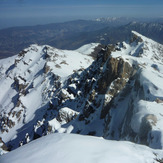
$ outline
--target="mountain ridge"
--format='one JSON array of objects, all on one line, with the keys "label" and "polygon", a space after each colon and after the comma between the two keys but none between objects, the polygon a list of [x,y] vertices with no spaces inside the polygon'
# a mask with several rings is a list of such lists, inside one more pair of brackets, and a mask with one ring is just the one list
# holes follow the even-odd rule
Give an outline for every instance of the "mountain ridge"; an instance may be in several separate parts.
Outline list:
[{"label": "mountain ridge", "polygon": [[0,98],[1,102],[0,125],[1,132],[0,135],[7,146],[11,150],[15,149],[22,145],[41,137],[53,133],[75,133],[83,135],[91,135],[105,138],[111,140],[124,140],[146,145],[154,149],[163,149],[162,127],[163,87],[162,83],[163,73],[163,45],[160,44],[138,33],[133,31],[131,39],[115,44],[110,44],[104,47],[98,44],[90,44],[74,51],[61,50],[45,45],[44,46],[32,45],[15,56],[9,59],[4,59],[0,61],[1,69],[0,86],[4,91]]}]

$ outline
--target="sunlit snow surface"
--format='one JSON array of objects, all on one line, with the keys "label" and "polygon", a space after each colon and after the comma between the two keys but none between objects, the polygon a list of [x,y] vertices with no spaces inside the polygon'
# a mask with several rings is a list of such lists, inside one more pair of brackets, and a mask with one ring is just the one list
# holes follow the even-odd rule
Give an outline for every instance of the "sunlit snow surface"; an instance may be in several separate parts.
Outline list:
[{"label": "sunlit snow surface", "polygon": [[[44,106],[49,102],[50,98],[56,90],[54,83],[56,81],[50,81],[54,78],[54,75],[58,77],[62,85],[66,79],[78,69],[84,69],[91,65],[93,59],[90,55],[93,51],[95,47],[99,45],[98,43],[93,43],[84,46],[79,49],[75,51],[67,50],[62,50],[51,47],[47,45],[41,46],[34,44],[24,50],[25,54],[18,55],[6,59],[0,60],[0,112],[2,112],[2,115],[8,117],[8,113],[12,110],[17,112],[17,111],[21,110],[21,119],[18,124],[15,117],[10,116],[10,119],[15,122],[15,126],[7,131],[9,132],[0,133],[1,138],[2,137],[3,141],[7,142],[16,136],[17,130],[27,123],[34,119],[37,110],[40,110],[40,112],[44,112]],[[22,93],[18,93],[16,86],[15,80],[18,80],[18,82],[26,87],[25,95]],[[45,74],[45,67],[49,67],[49,71]],[[20,106],[17,104],[18,97],[21,102]],[[48,55],[47,56],[45,48],[47,48]]]},{"label": "sunlit snow surface", "polygon": [[152,163],[157,162],[156,159],[163,157],[162,151],[158,150],[153,150],[145,146],[139,145],[134,144],[129,142],[120,142],[116,141],[104,140],[103,138],[99,138],[90,136],[86,136],[70,134],[53,134],[46,136],[36,140],[13,151],[0,157],[0,163],[28,163],[32,162],[39,163],[46,163],[44,162],[50,163],[54,162],[59,163],[121,163]]},{"label": "sunlit snow surface", "polygon": [[[15,126],[8,128],[8,132],[0,133],[3,141],[8,142],[11,140],[23,140],[25,134],[28,133],[28,128],[37,130],[37,120],[38,118],[40,127],[44,122],[43,116],[46,112],[46,104],[55,97],[57,98],[57,88],[55,84],[57,78],[61,83],[60,92],[64,94],[68,94],[67,90],[61,87],[71,74],[80,69],[84,70],[92,64],[93,60],[89,55],[98,44],[88,44],[74,51],[62,50],[56,49],[47,45],[45,46],[32,45],[26,49],[27,53],[23,56],[15,56],[11,58],[0,60],[0,110],[3,117],[8,116],[15,122]],[[61,123],[54,117],[47,122],[52,128],[52,132],[65,133],[70,133],[74,130],[83,129],[82,134],[88,134],[92,129],[97,129],[96,136],[103,136],[108,139],[117,140],[131,140],[140,143],[138,139],[132,140],[132,136],[121,137],[121,132],[126,129],[127,115],[130,121],[128,125],[138,137],[141,133],[143,121],[145,119],[145,125],[150,126],[147,141],[149,146],[156,149],[163,149],[163,58],[163,46],[135,32],[132,32],[143,40],[140,42],[122,42],[122,44],[117,45],[117,49],[111,53],[111,57],[118,58],[122,58],[131,65],[136,67],[136,77],[130,84],[131,90],[120,100],[118,96],[116,105],[110,109],[110,113],[111,119],[107,130],[104,136],[104,121],[99,117],[101,109],[98,109],[99,114],[91,114],[90,118],[94,119],[94,123],[86,125],[84,121],[73,121],[68,124],[64,119]],[[145,162],[150,163],[163,158],[160,154],[163,151],[154,150],[147,147],[134,144],[127,142],[102,140],[102,138],[98,138],[85,136],[61,134],[54,134],[43,137],[0,157],[0,163],[39,162],[37,163],[48,162],[55,162],[59,163],[63,162],[101,162],[109,162],[114,163],[125,162]],[[26,93],[20,92],[19,95],[15,88],[14,80],[18,80],[20,84],[27,84]],[[70,107],[63,106],[60,110],[66,114],[79,115],[81,110],[74,110]],[[11,109],[12,112],[22,110],[20,122],[15,116],[10,115]],[[134,80],[138,81],[140,85],[137,90],[141,92],[136,92],[134,86]],[[76,89],[76,85],[71,83],[70,87]],[[17,105],[18,96],[22,104]],[[132,98],[132,107],[128,106]],[[46,56],[45,47],[49,48]],[[107,68],[104,65],[103,72]],[[74,99],[72,93],[70,99]],[[15,142],[18,148],[19,142]],[[132,115],[129,109],[132,108]],[[46,73],[46,67],[48,70]],[[21,139],[16,139],[18,137]]]},{"label": "sunlit snow surface", "polygon": [[[140,84],[139,89],[142,89],[142,92],[139,92],[139,95],[135,94],[135,90],[128,93],[128,94],[122,102],[119,102],[115,108],[111,110],[112,114],[111,128],[109,132],[115,132],[115,137],[112,139],[119,139],[118,129],[123,122],[122,122],[124,118],[128,111],[124,109],[128,107],[128,102],[131,96],[133,99],[133,115],[131,115],[131,128],[135,133],[140,134],[141,127],[143,119],[147,119],[146,123],[151,124],[152,128],[148,138],[148,142],[150,147],[158,149],[163,149],[163,100],[163,45],[159,44],[153,40],[149,39],[134,31],[133,32],[134,34],[142,39],[142,42],[137,42],[139,43],[133,42],[134,43],[127,42],[123,42],[123,44],[120,51],[111,52],[112,57],[122,57],[124,60],[132,65],[139,66],[139,69],[137,73],[137,79]],[[157,102],[158,98],[162,102]]]}]

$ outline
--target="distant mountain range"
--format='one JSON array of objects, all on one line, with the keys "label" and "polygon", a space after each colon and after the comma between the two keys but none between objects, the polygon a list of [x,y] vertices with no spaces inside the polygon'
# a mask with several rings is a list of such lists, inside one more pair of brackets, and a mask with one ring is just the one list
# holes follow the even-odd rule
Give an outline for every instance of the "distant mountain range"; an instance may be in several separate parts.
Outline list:
[{"label": "distant mountain range", "polygon": [[134,21],[134,22],[129,23],[125,25],[114,27],[107,27],[103,29],[90,33],[88,34],[91,35],[95,42],[100,40],[100,43],[106,44],[109,43],[113,43],[113,44],[127,39],[129,38],[132,30],[134,30],[162,44],[163,42],[163,23],[148,23],[138,22]]},{"label": "distant mountain range", "polygon": [[44,25],[33,26],[23,27],[16,27],[0,30],[0,58],[4,58],[15,55],[25,48],[32,44],[37,44],[42,45],[47,44],[53,46],[57,48],[74,50],[85,44],[94,42],[103,44],[114,43],[124,40],[130,36],[131,30],[134,30],[141,33],[146,36],[160,43],[163,43],[163,23],[162,19],[157,20],[157,22],[152,21],[151,23],[147,22],[143,23],[136,19],[130,18],[99,18],[95,20],[80,20],[67,22],[63,23],[59,23]]}]

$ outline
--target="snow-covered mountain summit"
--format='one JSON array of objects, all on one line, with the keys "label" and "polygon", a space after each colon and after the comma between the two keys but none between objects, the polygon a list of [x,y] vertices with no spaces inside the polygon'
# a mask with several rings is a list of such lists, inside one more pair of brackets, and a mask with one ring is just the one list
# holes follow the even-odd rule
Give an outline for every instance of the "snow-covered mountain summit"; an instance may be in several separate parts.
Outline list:
[{"label": "snow-covered mountain summit", "polygon": [[16,56],[6,59],[0,61],[0,89],[2,90],[0,96],[0,127],[1,131],[0,136],[9,149],[12,150],[35,139],[51,133],[75,133],[83,135],[92,135],[111,140],[125,140],[147,145],[153,149],[163,149],[163,86],[163,45],[157,43],[133,31],[132,36],[128,41],[102,47],[98,44],[92,44],[86,45],[74,51],[58,50],[47,45],[43,46],[33,45],[21,52]]},{"label": "snow-covered mountain summit", "polygon": [[75,51],[61,50],[48,46],[44,46],[32,45],[28,48],[23,50],[16,56],[6,59],[0,60],[0,91],[1,89],[0,98],[0,121],[1,131],[0,135],[5,142],[8,142],[16,136],[20,132],[22,137],[21,128],[24,126],[34,120],[38,120],[41,115],[41,120],[54,97],[56,95],[70,75],[79,69],[82,70],[86,68],[93,62],[93,58],[89,55],[93,52],[95,47],[100,44],[94,44],[92,43]]}]

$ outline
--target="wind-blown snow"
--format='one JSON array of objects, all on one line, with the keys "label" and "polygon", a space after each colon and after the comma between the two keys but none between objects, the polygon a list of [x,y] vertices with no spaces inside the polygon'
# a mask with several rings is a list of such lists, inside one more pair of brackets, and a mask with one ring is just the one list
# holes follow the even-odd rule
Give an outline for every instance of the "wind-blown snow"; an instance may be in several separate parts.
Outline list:
[{"label": "wind-blown snow", "polygon": [[118,162],[127,163],[151,163],[157,162],[156,159],[163,157],[162,151],[157,150],[153,150],[145,146],[139,145],[134,144],[129,142],[113,141],[105,140],[102,138],[93,137],[70,134],[53,134],[46,136],[36,140],[13,151],[0,157],[0,163],[27,163],[31,162],[42,163],[48,162],[47,163],[55,162],[60,163],[106,163],[120,163]]}]

